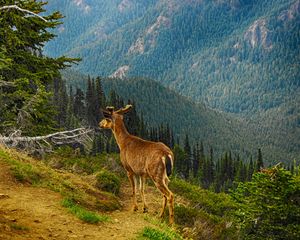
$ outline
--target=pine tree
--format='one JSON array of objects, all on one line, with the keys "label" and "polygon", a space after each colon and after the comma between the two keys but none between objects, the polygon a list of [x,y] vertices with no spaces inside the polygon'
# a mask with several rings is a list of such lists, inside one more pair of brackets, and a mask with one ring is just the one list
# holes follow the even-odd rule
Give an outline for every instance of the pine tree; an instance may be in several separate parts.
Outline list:
[{"label": "pine tree", "polygon": [[[56,125],[55,119],[56,113],[51,104],[51,98],[53,90],[53,80],[60,77],[59,70],[64,68],[68,62],[73,60],[62,57],[56,59],[48,57],[42,55],[42,49],[45,43],[52,39],[55,36],[47,29],[56,27],[60,24],[59,20],[63,16],[58,12],[43,17],[46,21],[34,15],[29,15],[23,11],[16,9],[3,9],[0,14],[0,55],[4,60],[8,64],[0,68],[1,81],[7,83],[0,87],[0,101],[1,105],[0,126],[0,131],[8,130],[12,128],[18,128],[22,129],[23,133],[29,135],[35,135],[44,134],[53,131]],[[44,12],[43,6],[45,2],[35,1],[8,0],[0,2],[0,7],[7,5],[16,5],[23,9],[39,14]]]},{"label": "pine tree", "polygon": [[85,114],[86,120],[88,125],[93,127],[97,125],[95,113],[95,106],[96,100],[95,95],[95,91],[93,87],[93,81],[89,76],[88,78],[88,84],[85,97],[86,109],[86,116]]},{"label": "pine tree", "polygon": [[193,148],[193,159],[192,157],[193,163],[193,175],[195,178],[198,174],[199,168],[200,155],[199,154],[199,145],[197,142],[196,147]]},{"label": "pine tree", "polygon": [[86,109],[85,111],[84,95],[83,91],[81,89],[77,88],[76,91],[76,93],[74,97],[74,103],[73,107],[74,115],[81,121],[83,121],[85,119],[85,115]]},{"label": "pine tree", "polygon": [[184,170],[184,175],[186,179],[188,179],[191,168],[191,147],[189,142],[189,138],[187,134],[186,134],[185,138],[184,147],[184,151],[186,155]]},{"label": "pine tree", "polygon": [[250,181],[251,181],[253,173],[254,173],[254,165],[253,160],[251,155],[250,160],[248,166],[248,172],[247,170],[248,174],[247,180]]},{"label": "pine tree", "polygon": [[264,167],[262,155],[261,149],[259,147],[258,151],[258,155],[256,165],[256,171],[258,171]]},{"label": "pine tree", "polygon": [[96,98],[95,106],[95,110],[96,120],[97,124],[103,117],[103,115],[101,109],[105,109],[106,105],[106,100],[102,85],[100,76],[99,78],[98,76],[96,79],[96,89],[95,96],[96,94],[95,100]]},{"label": "pine tree", "polygon": [[173,149],[174,157],[176,160],[174,164],[175,164],[175,170],[177,174],[182,177],[185,177],[185,166],[186,154],[182,148],[177,144],[176,143]]}]

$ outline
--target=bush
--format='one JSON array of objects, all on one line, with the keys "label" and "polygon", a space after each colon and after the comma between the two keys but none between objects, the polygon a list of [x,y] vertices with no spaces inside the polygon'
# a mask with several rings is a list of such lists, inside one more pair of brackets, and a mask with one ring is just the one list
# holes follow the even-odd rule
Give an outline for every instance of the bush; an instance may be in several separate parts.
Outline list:
[{"label": "bush", "polygon": [[242,238],[245,239],[297,239],[300,235],[300,227],[299,223],[300,219],[300,181],[299,177],[293,175],[288,171],[279,166],[276,166],[272,168],[266,169],[261,172],[254,174],[251,182],[244,183],[240,183],[237,189],[232,194],[233,199],[239,204],[239,209],[235,214],[240,225]]},{"label": "bush", "polygon": [[96,187],[104,191],[110,192],[114,194],[118,194],[119,192],[121,183],[120,178],[113,173],[110,172],[106,170],[101,170],[96,176]]}]

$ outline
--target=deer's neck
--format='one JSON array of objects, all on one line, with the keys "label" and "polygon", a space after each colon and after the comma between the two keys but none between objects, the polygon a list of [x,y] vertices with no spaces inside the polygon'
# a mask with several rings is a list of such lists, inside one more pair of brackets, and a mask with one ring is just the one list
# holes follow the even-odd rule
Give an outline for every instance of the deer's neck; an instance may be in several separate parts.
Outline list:
[{"label": "deer's neck", "polygon": [[117,143],[120,149],[121,151],[126,142],[126,140],[130,135],[127,130],[125,126],[123,121],[119,121],[115,123],[115,128],[113,129],[113,133],[115,137]]}]

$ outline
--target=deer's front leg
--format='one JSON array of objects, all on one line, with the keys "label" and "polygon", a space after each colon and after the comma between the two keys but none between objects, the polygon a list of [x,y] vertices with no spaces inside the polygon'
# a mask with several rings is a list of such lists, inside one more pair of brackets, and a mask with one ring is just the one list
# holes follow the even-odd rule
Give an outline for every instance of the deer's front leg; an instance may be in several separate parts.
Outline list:
[{"label": "deer's front leg", "polygon": [[140,176],[140,191],[142,199],[143,205],[143,211],[144,213],[148,212],[148,208],[145,198],[144,189],[145,191],[145,184],[146,178],[144,176]]},{"label": "deer's front leg", "polygon": [[132,173],[128,172],[127,173],[128,177],[132,187],[132,191],[133,203],[133,211],[137,211],[138,209],[136,197],[136,182],[135,177]]}]

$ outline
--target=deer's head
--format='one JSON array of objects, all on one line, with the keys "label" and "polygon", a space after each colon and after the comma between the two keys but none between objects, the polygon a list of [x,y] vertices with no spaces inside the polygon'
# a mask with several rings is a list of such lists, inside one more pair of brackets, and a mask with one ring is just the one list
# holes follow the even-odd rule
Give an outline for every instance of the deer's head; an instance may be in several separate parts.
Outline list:
[{"label": "deer's head", "polygon": [[106,110],[102,110],[103,114],[105,118],[99,123],[99,127],[101,128],[108,129],[114,129],[116,124],[116,123],[124,121],[123,120],[123,114],[124,114],[130,111],[132,107],[132,105],[126,105],[125,107],[120,109],[116,111],[115,112],[114,107],[106,107]]}]

